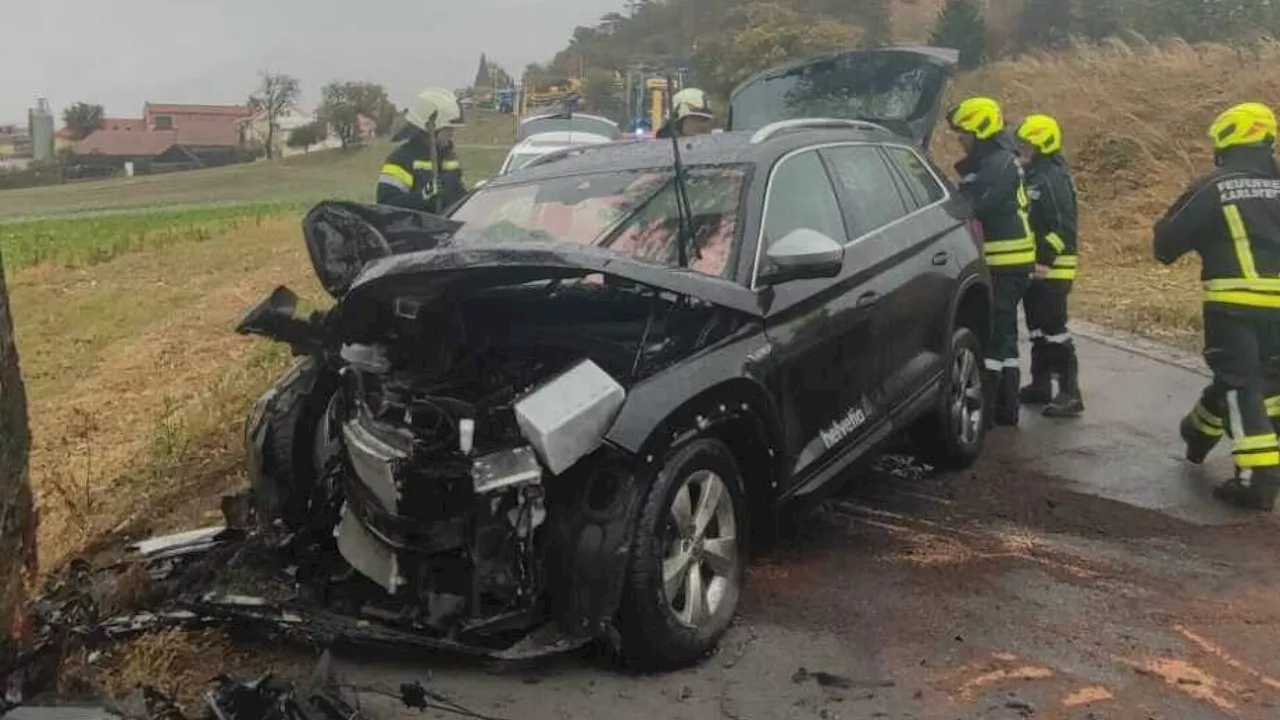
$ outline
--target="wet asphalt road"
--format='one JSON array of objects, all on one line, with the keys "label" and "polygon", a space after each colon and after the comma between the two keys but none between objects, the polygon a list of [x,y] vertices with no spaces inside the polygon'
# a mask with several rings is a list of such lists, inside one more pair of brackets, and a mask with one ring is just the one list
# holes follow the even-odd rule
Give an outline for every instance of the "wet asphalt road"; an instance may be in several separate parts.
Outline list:
[{"label": "wet asphalt road", "polygon": [[[1221,449],[1203,470],[1182,463],[1175,425],[1207,380],[1198,359],[1077,327],[1088,410],[1084,419],[1054,423],[1028,411],[1020,430],[1002,430],[990,436],[987,456],[970,472],[934,477],[891,458],[869,477],[854,479],[846,493],[813,513],[801,532],[753,564],[742,614],[718,653],[696,668],[660,676],[636,677],[584,656],[573,656],[500,670],[461,665],[433,656],[411,664],[349,658],[339,662],[340,672],[352,683],[390,687],[431,674],[430,686],[478,713],[503,718],[727,718],[731,720],[782,718],[1091,718],[1280,718],[1280,538],[1276,519],[1221,509],[1210,497],[1211,480],[1229,473],[1229,459]],[[413,714],[372,695],[364,700],[376,717]]]}]

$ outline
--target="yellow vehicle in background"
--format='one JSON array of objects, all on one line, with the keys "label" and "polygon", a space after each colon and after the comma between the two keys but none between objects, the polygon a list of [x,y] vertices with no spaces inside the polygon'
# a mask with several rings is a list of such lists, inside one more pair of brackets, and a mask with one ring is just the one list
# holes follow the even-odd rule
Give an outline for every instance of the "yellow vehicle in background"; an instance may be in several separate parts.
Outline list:
[{"label": "yellow vehicle in background", "polygon": [[645,70],[631,70],[626,77],[628,133],[639,137],[650,137],[665,123],[668,96],[681,90],[683,86],[683,71],[675,75],[669,83],[667,75]]},{"label": "yellow vehicle in background", "polygon": [[538,78],[526,75],[519,89],[519,96],[517,104],[517,116],[520,117],[561,107],[569,96],[581,95],[582,83],[581,78],[558,78],[550,82],[539,82]]}]

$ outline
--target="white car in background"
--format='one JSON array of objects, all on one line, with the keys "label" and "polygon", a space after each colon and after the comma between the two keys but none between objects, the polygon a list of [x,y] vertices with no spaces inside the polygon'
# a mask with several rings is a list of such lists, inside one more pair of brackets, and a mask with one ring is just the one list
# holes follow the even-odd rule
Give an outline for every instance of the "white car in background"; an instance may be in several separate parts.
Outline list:
[{"label": "white car in background", "polygon": [[613,138],[598,134],[578,131],[550,131],[530,135],[514,146],[506,158],[498,174],[504,175],[521,168],[535,159],[557,151],[588,145],[593,145],[614,142]]}]

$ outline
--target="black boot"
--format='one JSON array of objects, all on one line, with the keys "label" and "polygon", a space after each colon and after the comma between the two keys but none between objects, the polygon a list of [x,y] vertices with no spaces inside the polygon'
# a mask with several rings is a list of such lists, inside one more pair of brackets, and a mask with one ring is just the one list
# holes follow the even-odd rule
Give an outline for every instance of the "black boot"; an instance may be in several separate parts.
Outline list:
[{"label": "black boot", "polygon": [[995,421],[998,425],[1009,426],[1017,426],[1019,422],[1021,405],[1019,399],[1020,372],[1018,368],[1006,368],[1001,371],[999,379],[995,410]]},{"label": "black boot", "polygon": [[1241,508],[1269,512],[1274,510],[1277,497],[1280,493],[1280,468],[1269,467],[1254,469],[1251,473],[1249,479],[1245,480],[1237,476],[1214,489],[1214,497],[1221,501]]},{"label": "black boot", "polygon": [[1059,359],[1054,369],[1059,375],[1059,394],[1043,409],[1043,416],[1054,418],[1078,417],[1083,411],[1084,405],[1078,381],[1078,361],[1073,342],[1057,345],[1055,352]]},{"label": "black boot", "polygon": [[1042,405],[1049,402],[1052,398],[1052,378],[1050,372],[1046,343],[1041,340],[1035,340],[1031,348],[1031,383],[1019,390],[1019,397],[1021,404]]},{"label": "black boot", "polygon": [[1001,373],[997,371],[983,370],[983,377],[984,422],[988,430],[995,426],[997,411],[997,401],[1001,377]]},{"label": "black boot", "polygon": [[1221,435],[1207,435],[1198,429],[1192,415],[1188,414],[1180,423],[1180,434],[1186,446],[1185,456],[1188,461],[1197,465],[1202,464],[1207,456],[1221,439]]}]

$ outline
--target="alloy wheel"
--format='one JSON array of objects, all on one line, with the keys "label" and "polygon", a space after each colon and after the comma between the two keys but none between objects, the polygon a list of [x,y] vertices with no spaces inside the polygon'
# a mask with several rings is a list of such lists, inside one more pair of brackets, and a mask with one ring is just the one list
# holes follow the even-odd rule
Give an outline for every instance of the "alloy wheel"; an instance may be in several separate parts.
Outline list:
[{"label": "alloy wheel", "polygon": [[686,478],[672,498],[664,535],[663,584],[667,610],[684,626],[700,629],[718,613],[740,575],[737,530],[732,496],[724,480],[711,470],[698,470]]},{"label": "alloy wheel", "polygon": [[977,439],[981,431],[984,409],[983,404],[982,379],[977,358],[971,348],[961,347],[953,359],[951,373],[951,421],[958,438],[965,446],[971,446]]}]

